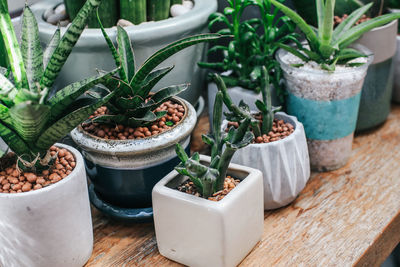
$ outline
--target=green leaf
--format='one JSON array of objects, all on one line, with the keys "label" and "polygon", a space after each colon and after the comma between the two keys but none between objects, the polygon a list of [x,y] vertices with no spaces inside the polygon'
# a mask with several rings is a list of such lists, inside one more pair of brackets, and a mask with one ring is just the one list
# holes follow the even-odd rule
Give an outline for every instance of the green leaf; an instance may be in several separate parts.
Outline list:
[{"label": "green leaf", "polygon": [[320,33],[321,31],[323,26],[324,20],[324,12],[325,8],[324,1],[326,0],[316,0],[317,15],[318,19],[318,26]]},{"label": "green leaf", "polygon": [[23,102],[30,101],[34,103],[38,103],[40,100],[41,95],[36,93],[23,88],[24,89],[20,89],[14,97],[13,101],[15,105],[16,104],[23,103]]},{"label": "green leaf", "polygon": [[[290,46],[280,43],[278,43],[277,46],[283,49],[296,56],[305,62],[307,62],[311,59],[308,58],[296,49]],[[305,48],[304,50],[306,50]]]},{"label": "green leaf", "polygon": [[76,17],[68,28],[66,32],[63,36],[59,44],[53,53],[46,68],[40,83],[42,87],[46,87],[50,88],[54,83],[58,75],[66,61],[73,48],[78,40],[86,25],[90,14],[99,6],[101,0],[87,0],[86,2],[79,12]]},{"label": "green leaf", "polygon": [[35,92],[36,84],[42,77],[44,71],[43,68],[43,53],[39,37],[39,32],[37,22],[34,15],[28,6],[26,6],[23,13],[22,19],[21,50],[27,74],[28,81],[30,90]]},{"label": "green leaf", "polygon": [[386,24],[396,19],[400,19],[400,13],[392,13],[390,14],[386,14],[372,19],[364,22],[352,28],[342,35],[334,44],[339,46],[339,48],[345,48],[352,43],[355,39],[359,37],[363,34],[369,31],[374,28],[385,25]]},{"label": "green leaf", "polygon": [[177,143],[175,146],[175,150],[177,155],[182,162],[185,163],[189,158],[185,151],[181,145],[182,144]]},{"label": "green leaf", "polygon": [[69,85],[56,93],[48,102],[51,108],[51,117],[48,121],[52,121],[60,116],[65,110],[68,106],[72,104],[77,98],[90,89],[94,86],[98,84],[102,83],[106,81],[114,74],[118,71],[118,69],[110,72],[97,75]]},{"label": "green leaf", "polygon": [[68,114],[56,122],[50,127],[43,132],[36,141],[35,146],[38,150],[46,150],[50,147],[56,142],[66,135],[76,127],[87,119],[93,112],[106,103],[114,96],[114,93],[110,93],[109,95],[93,104],[80,108]]},{"label": "green leaf", "polygon": [[[334,20],[334,12],[335,0],[326,0],[325,4],[324,15],[323,25],[322,29],[319,29],[319,33],[321,37],[321,46],[326,47],[324,46],[329,46],[332,39],[333,28]],[[328,55],[326,51],[325,55],[327,58],[330,54]],[[324,54],[324,50],[320,51]]]},{"label": "green leaf", "polygon": [[365,14],[368,9],[370,9],[373,4],[374,3],[370,3],[368,4],[363,6],[359,8],[353,12],[343,21],[336,27],[333,33],[333,37],[332,41],[333,43],[336,41],[344,34],[361,18],[363,14]]},{"label": "green leaf", "polygon": [[122,27],[118,26],[117,28],[118,36],[117,34],[118,49],[119,57],[121,60],[121,64],[123,69],[126,74],[128,79],[127,81],[129,81],[134,77],[135,73],[135,64],[134,55],[131,43],[129,37],[127,33]]},{"label": "green leaf", "polygon": [[27,75],[26,72],[21,52],[11,19],[8,10],[7,0],[0,0],[0,31],[2,34],[2,36],[7,53],[8,59],[9,64],[10,64],[14,79],[16,88],[29,88]]},{"label": "green leaf", "polygon": [[157,115],[150,111],[148,111],[145,115],[139,118],[131,117],[128,120],[128,125],[132,127],[136,127],[146,125],[157,120],[159,118]]},{"label": "green leaf", "polygon": [[163,103],[172,97],[186,90],[189,86],[189,84],[182,84],[180,85],[175,85],[171,86],[161,89],[153,95],[151,96],[151,100],[153,100],[156,104],[160,104]]},{"label": "green leaf", "polygon": [[13,130],[6,126],[1,122],[0,123],[0,136],[3,140],[9,147],[9,148],[19,156],[26,154],[29,155],[31,154],[28,144],[16,133]]},{"label": "green leaf", "polygon": [[4,77],[1,73],[0,75],[0,89],[1,93],[6,92],[8,92],[16,88],[14,86],[5,76]]},{"label": "green leaf", "polygon": [[172,67],[168,67],[153,71],[148,75],[140,86],[140,90],[136,93],[143,98],[147,97],[150,92],[159,81],[171,71],[174,67],[173,65]]},{"label": "green leaf", "polygon": [[44,52],[43,57],[43,63],[44,67],[47,67],[48,64],[52,55],[58,46],[60,42],[61,36],[60,29],[59,26],[53,35],[49,43]]},{"label": "green leaf", "polygon": [[222,36],[218,34],[198,34],[200,35],[191,36],[177,41],[161,49],[155,53],[143,63],[142,67],[138,70],[134,77],[129,84],[141,84],[150,72],[157,66],[165,60],[176,53],[184,49],[193,45],[214,40],[217,40]]}]

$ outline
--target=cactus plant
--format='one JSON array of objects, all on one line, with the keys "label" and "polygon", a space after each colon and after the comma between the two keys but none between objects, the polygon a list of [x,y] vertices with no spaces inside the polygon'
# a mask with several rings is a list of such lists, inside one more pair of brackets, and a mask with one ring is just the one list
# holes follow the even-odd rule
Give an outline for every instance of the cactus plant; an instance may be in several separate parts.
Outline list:
[{"label": "cactus plant", "polygon": [[174,68],[168,67],[157,70],[153,69],[166,59],[185,48],[200,43],[218,39],[221,36],[217,34],[203,34],[187,37],[171,44],[158,51],[148,58],[138,70],[135,70],[135,60],[130,38],[127,33],[123,28],[118,26],[117,31],[117,39],[118,49],[116,48],[104,29],[98,16],[101,29],[104,36],[115,60],[116,65],[121,67],[119,71],[119,81],[110,82],[107,86],[109,89],[116,93],[106,106],[113,113],[96,117],[88,122],[111,123],[115,123],[133,127],[146,126],[154,122],[164,116],[167,112],[155,112],[154,110],[173,96],[177,95],[188,87],[188,84],[170,86],[160,90],[153,94],[150,93],[154,86],[166,75]]},{"label": "cactus plant", "polygon": [[280,43],[279,46],[306,62],[311,61],[317,62],[323,69],[334,72],[336,64],[346,64],[352,60],[361,57],[367,56],[354,49],[347,47],[363,34],[374,28],[381,26],[396,19],[400,18],[400,13],[396,13],[386,14],[372,19],[355,26],[354,25],[365,12],[370,9],[373,3],[360,7],[348,16],[339,26],[334,29],[334,16],[335,0],[316,0],[318,23],[318,29],[316,30],[310,26],[294,11],[279,2],[274,0],[269,1],[278,8],[296,23],[299,28],[305,35],[309,48],[304,48],[298,43],[298,47],[294,48]]},{"label": "cactus plant", "polygon": [[65,34],[61,37],[59,28],[55,33],[48,47],[43,53],[39,38],[38,26],[33,13],[28,6],[24,8],[22,23],[22,34],[21,47],[18,43],[7,7],[7,0],[0,0],[0,30],[3,36],[11,71],[3,71],[0,75],[0,136],[18,157],[19,167],[24,170],[37,171],[50,168],[55,159],[50,154],[49,148],[87,118],[92,112],[112,98],[113,92],[102,98],[79,98],[96,84],[104,82],[111,77],[115,71],[110,73],[106,73],[74,83],[55,93],[52,86],[73,47],[85,27],[88,18],[88,14],[100,4],[101,0],[90,0],[86,2]]},{"label": "cactus plant", "polygon": [[[210,167],[200,163],[199,153],[194,153],[190,158],[186,153],[180,144],[176,144],[176,152],[181,162],[175,169],[180,174],[188,177],[193,182],[197,189],[204,198],[208,198],[213,194],[223,189],[223,185],[227,172],[228,167],[233,156],[237,150],[250,144],[254,138],[253,132],[249,131],[249,126],[251,122],[251,118],[246,118],[242,120],[238,128],[231,127],[227,133],[221,131],[223,99],[223,94],[221,91],[216,94],[213,117],[213,126],[212,133],[207,135],[202,136],[204,142],[211,146],[211,160]],[[220,81],[219,86],[225,86],[223,80],[217,74],[217,79]]]},{"label": "cactus plant", "polygon": [[147,0],[147,20],[150,21],[157,21],[161,20],[166,19],[169,17],[170,11],[170,4],[171,6],[170,0]]},{"label": "cactus plant", "polygon": [[145,0],[120,0],[120,17],[133,23],[134,24],[139,24],[146,21],[147,19],[147,11],[146,9],[147,5],[147,1]]},{"label": "cactus plant", "polygon": [[[100,17],[104,27],[109,28],[115,26],[118,20],[118,13],[119,9],[117,4],[115,0],[102,0],[102,1],[97,10],[98,10]],[[96,11],[93,11],[88,21],[88,27],[91,28],[99,28],[99,25],[97,19]]]},{"label": "cactus plant", "polygon": [[254,113],[251,112],[249,107],[245,102],[241,101],[238,106],[234,104],[227,91],[227,89],[223,81],[219,75],[215,74],[213,75],[213,79],[223,96],[223,100],[226,106],[230,112],[225,114],[228,120],[234,122],[240,122],[245,119],[250,120],[251,129],[256,137],[261,136],[270,132],[273,126],[274,114],[280,110],[281,110],[281,107],[273,107],[271,101],[271,97],[269,87],[270,86],[268,72],[264,66],[262,69],[262,86],[261,84],[262,101],[258,100],[255,103],[261,115],[262,119],[261,123],[256,117]]},{"label": "cactus plant", "polygon": [[[222,75],[224,81],[228,87],[240,86],[244,88],[258,92],[261,90],[261,69],[263,65],[266,68],[270,77],[269,80],[279,92],[282,73],[278,63],[275,59],[274,54],[279,48],[278,44],[296,40],[297,36],[294,32],[295,26],[286,16],[278,18],[278,9],[273,10],[269,0],[252,1],[254,0],[242,0],[238,1],[228,1],[229,5],[224,9],[223,13],[215,13],[210,16],[209,21],[210,31],[216,23],[221,23],[226,27],[217,32],[234,38],[226,45],[213,46],[207,53],[223,52],[223,62],[200,62],[198,66],[220,72],[230,71],[230,75]],[[251,6],[256,7],[260,10],[261,18],[252,18],[248,20],[243,20],[242,16],[246,10],[246,8]]]}]

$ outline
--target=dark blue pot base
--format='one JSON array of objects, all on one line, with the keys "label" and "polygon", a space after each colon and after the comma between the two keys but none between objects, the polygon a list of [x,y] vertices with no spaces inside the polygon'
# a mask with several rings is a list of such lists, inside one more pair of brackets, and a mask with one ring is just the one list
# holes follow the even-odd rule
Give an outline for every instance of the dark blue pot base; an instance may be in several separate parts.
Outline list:
[{"label": "dark blue pot base", "polygon": [[92,205],[104,214],[115,220],[123,222],[133,223],[144,222],[153,222],[153,210],[151,207],[145,208],[124,208],[113,205],[108,203],[101,200],[97,194],[94,189],[94,185],[90,183],[89,188],[89,195],[90,201]]}]

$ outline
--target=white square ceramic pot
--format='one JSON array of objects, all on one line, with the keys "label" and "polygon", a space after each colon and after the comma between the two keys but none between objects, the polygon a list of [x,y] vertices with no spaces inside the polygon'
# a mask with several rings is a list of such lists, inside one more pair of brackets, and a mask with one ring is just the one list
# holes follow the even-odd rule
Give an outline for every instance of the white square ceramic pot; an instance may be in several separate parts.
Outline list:
[{"label": "white square ceramic pot", "polygon": [[[228,170],[228,174],[237,179],[242,180],[225,198],[218,202],[212,201],[181,192],[175,189],[179,185],[188,178],[180,175],[174,170],[164,178],[154,187],[152,195],[156,236],[159,252],[164,256],[179,263],[190,266],[235,266],[241,262],[262,237],[264,220],[263,195],[263,183],[261,171],[236,164],[231,164]],[[201,162],[210,163],[210,157],[201,156]]]}]

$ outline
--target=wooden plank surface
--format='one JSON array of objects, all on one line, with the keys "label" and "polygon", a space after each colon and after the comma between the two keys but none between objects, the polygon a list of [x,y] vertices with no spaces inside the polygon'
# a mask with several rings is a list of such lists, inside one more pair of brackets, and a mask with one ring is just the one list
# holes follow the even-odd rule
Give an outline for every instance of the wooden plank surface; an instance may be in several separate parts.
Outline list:
[{"label": "wooden plank surface", "polygon": [[[351,160],[345,167],[333,172],[325,173],[313,173],[311,179],[296,201],[287,207],[265,213],[264,233],[261,241],[243,261],[239,266],[379,266],[400,241],[400,106],[393,106],[392,111],[386,123],[374,131],[357,135],[354,142]],[[152,223],[144,224],[125,225],[109,220],[93,208],[93,218],[95,241],[93,254],[86,266],[180,266],[159,255]],[[204,118],[197,132],[206,131]]]}]

